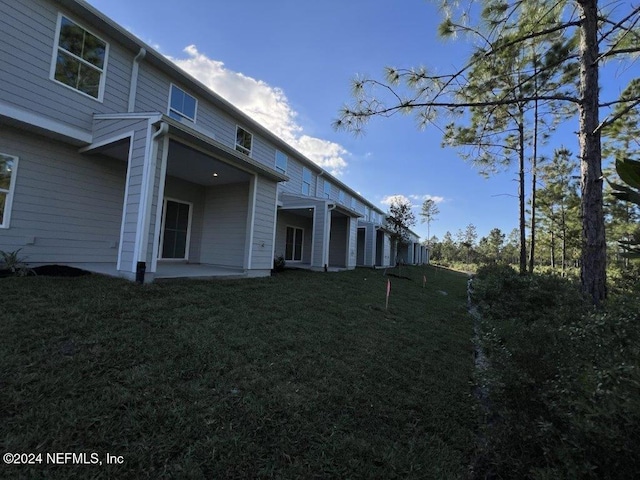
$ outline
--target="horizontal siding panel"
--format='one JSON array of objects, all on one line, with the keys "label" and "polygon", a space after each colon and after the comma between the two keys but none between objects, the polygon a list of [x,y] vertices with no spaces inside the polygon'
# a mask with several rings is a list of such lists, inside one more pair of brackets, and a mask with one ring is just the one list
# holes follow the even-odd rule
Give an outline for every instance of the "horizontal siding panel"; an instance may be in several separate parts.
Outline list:
[{"label": "horizontal siding panel", "polygon": [[[108,42],[110,47],[106,70],[106,82],[103,102],[92,99],[49,79],[54,44],[58,10],[54,5],[44,0],[26,0],[17,2],[0,2],[0,63],[3,67],[0,71],[0,100],[79,129],[90,130],[93,113],[125,112],[128,98],[131,65],[134,54],[116,43],[93,25],[81,24]],[[67,15],[73,19],[74,15]]]},{"label": "horizontal siding panel", "polygon": [[11,224],[11,228],[0,231],[0,249],[4,250],[18,246],[31,262],[45,263],[91,261],[104,261],[115,262],[117,258],[116,244],[120,236],[126,166],[123,162],[100,156],[79,155],[76,148],[8,127],[0,130],[0,151],[19,156]]},{"label": "horizontal siding panel", "polygon": [[246,225],[247,221],[249,183],[211,187],[206,190],[201,251],[201,262],[211,264],[243,268],[245,264]]}]

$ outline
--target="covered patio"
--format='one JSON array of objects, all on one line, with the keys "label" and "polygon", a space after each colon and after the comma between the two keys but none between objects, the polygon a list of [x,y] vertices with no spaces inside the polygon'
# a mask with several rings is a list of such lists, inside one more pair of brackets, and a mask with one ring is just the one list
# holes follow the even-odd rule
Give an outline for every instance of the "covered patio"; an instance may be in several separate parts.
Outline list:
[{"label": "covered patio", "polygon": [[[165,279],[192,278],[209,279],[227,279],[246,278],[247,274],[245,270],[234,268],[202,264],[174,263],[159,262],[154,276],[154,280]],[[76,268],[99,274],[116,277],[120,276],[115,264],[105,263],[66,263],[65,265]]]}]

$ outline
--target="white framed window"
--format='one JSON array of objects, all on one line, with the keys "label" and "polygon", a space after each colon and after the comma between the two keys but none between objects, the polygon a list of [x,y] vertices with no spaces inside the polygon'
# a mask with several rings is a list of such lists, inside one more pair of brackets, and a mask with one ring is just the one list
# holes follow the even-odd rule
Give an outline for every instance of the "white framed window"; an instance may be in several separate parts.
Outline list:
[{"label": "white framed window", "polygon": [[103,99],[109,44],[78,24],[59,13],[50,74],[51,79],[67,87],[77,91],[101,102]]},{"label": "white framed window", "polygon": [[286,229],[285,258],[286,261],[302,261],[302,255],[304,231],[302,228],[287,226]]},{"label": "white framed window", "polygon": [[16,175],[18,163],[18,157],[1,153],[0,154],[0,228],[9,228],[11,210],[13,195],[15,189]]},{"label": "white framed window", "polygon": [[338,199],[339,203],[344,205],[345,203],[345,194],[343,190],[339,190],[339,197]]},{"label": "white framed window", "polygon": [[365,206],[364,209],[364,213],[365,219],[366,221],[370,221],[370,210],[368,206]]},{"label": "white framed window", "polygon": [[331,185],[328,180],[324,180],[323,191],[324,197],[326,198],[330,198],[331,194]]},{"label": "white framed window", "polygon": [[356,201],[355,197],[351,197],[351,201],[350,203],[351,209],[355,211],[356,209]]},{"label": "white framed window", "polygon": [[302,194],[306,195],[310,195],[310,190],[312,179],[312,175],[310,170],[305,167],[303,167],[302,184]]},{"label": "white framed window", "polygon": [[169,102],[168,114],[170,117],[180,121],[187,120],[195,123],[196,119],[197,105],[197,99],[180,88],[173,84],[171,84]]},{"label": "white framed window", "polygon": [[252,148],[252,134],[241,127],[237,125],[236,132],[236,142],[235,149],[240,152],[250,156]]},{"label": "white framed window", "polygon": [[288,157],[282,152],[278,150],[276,150],[275,159],[275,169],[279,172],[286,175],[287,171]]}]

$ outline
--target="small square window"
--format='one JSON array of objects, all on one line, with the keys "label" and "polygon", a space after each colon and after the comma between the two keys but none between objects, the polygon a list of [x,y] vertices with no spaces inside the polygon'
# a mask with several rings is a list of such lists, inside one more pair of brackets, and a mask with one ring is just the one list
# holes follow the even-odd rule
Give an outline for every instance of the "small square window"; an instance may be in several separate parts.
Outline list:
[{"label": "small square window", "polygon": [[278,150],[276,150],[275,167],[275,169],[279,172],[285,175],[287,171],[287,167],[288,159],[286,155]]},{"label": "small square window", "polygon": [[252,148],[252,134],[237,125],[236,136],[236,150],[249,156],[250,156]]},{"label": "small square window", "polygon": [[185,119],[195,123],[197,106],[197,100],[178,87],[172,84],[170,94],[169,110],[168,115],[172,118],[181,121]]},{"label": "small square window", "polygon": [[59,15],[57,30],[50,75],[51,79],[100,101],[102,100],[108,51],[108,44],[79,25],[62,15]]}]

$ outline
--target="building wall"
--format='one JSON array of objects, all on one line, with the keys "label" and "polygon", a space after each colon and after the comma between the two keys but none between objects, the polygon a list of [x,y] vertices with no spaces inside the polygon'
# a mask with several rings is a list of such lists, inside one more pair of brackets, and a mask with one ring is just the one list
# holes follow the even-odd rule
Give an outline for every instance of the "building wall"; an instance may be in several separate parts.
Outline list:
[{"label": "building wall", "polygon": [[255,210],[253,218],[253,241],[251,264],[251,269],[258,270],[271,270],[273,266],[274,238],[274,230],[276,222],[276,205],[277,183],[262,177],[257,177],[256,182],[256,201]]},{"label": "building wall", "polygon": [[329,245],[329,258],[328,262],[330,266],[346,267],[348,258],[347,255],[349,251],[349,239],[348,237],[350,232],[349,225],[349,220],[347,217],[332,215],[331,222],[331,229]]},{"label": "building wall", "polygon": [[[126,112],[133,54],[109,38],[97,27],[86,24],[51,2],[43,0],[22,0],[0,3],[0,103],[5,103],[83,130],[90,131],[93,113]],[[60,11],[110,44],[106,68],[106,80],[104,98],[102,102],[75,91],[49,78],[52,61],[58,15]]]},{"label": "building wall", "polygon": [[203,225],[200,263],[241,268],[245,265],[246,220],[248,208],[249,183],[242,183],[207,188],[205,192],[205,204],[203,214]]},{"label": "building wall", "polygon": [[21,255],[26,256],[29,263],[116,262],[119,242],[127,166],[125,162],[99,155],[80,155],[75,147],[4,125],[0,129],[0,152],[19,157],[10,227],[6,229],[0,229],[0,250],[9,251],[21,249]]}]

